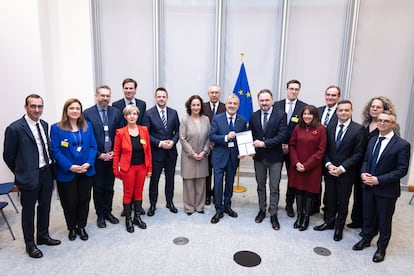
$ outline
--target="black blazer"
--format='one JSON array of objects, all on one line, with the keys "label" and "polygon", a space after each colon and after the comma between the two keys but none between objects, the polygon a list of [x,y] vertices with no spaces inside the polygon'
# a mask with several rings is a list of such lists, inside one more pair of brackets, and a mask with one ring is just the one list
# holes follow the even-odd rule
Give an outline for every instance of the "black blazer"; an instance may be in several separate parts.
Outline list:
[{"label": "black blazer", "polygon": [[[330,124],[334,124],[336,127],[338,120],[338,118],[336,112],[336,108],[332,115],[330,115],[331,117],[330,122],[329,120],[328,127]],[[326,105],[322,106],[321,106],[317,108],[319,114],[322,121],[322,117],[324,112],[326,108]],[[321,125],[322,124],[325,122],[321,121]]]},{"label": "black blazer", "polygon": [[[204,115],[205,115],[209,118],[210,122],[211,122],[213,118],[213,114],[211,110],[210,102],[205,102],[203,105],[204,111]],[[222,113],[226,111],[225,106],[225,104],[221,102],[219,102],[218,106],[216,108],[216,115]]]},{"label": "black blazer", "polygon": [[[372,187],[363,184],[363,189],[372,189],[375,195],[383,197],[399,197],[401,192],[400,189],[400,179],[404,177],[408,172],[410,157],[410,144],[405,140],[396,135],[394,135],[389,142],[380,156],[376,166],[374,175],[377,176],[379,184]],[[372,137],[369,141],[361,170],[361,173],[365,173],[369,172],[369,168],[372,157],[373,150],[378,136]]]},{"label": "black blazer", "polygon": [[[365,152],[366,138],[366,132],[362,125],[355,122],[351,121],[346,132],[343,136],[341,143],[338,149],[336,149],[336,136],[335,138],[337,124],[328,124],[327,131],[327,146],[324,158],[324,165],[330,161],[333,165],[338,166],[342,165],[345,169],[346,173],[340,175],[339,178],[351,181],[352,184],[355,180],[355,176],[360,167],[360,163],[363,158]],[[324,166],[324,175],[329,178],[336,178],[329,174]]]},{"label": "black blazer", "polygon": [[[39,174],[39,154],[37,144],[29,126],[23,116],[22,118],[14,122],[7,127],[5,133],[3,158],[8,167],[15,174],[15,184],[19,189],[28,190],[35,190],[38,184]],[[48,125],[45,121],[41,120],[40,121],[46,135],[49,152],[49,157],[52,158],[50,141],[48,129]]]},{"label": "black blazer", "polygon": [[[140,112],[140,114],[137,121],[137,124],[142,125],[145,116],[146,110],[146,102],[139,99],[135,98],[135,104],[138,108]],[[120,109],[123,121],[122,122],[122,126],[124,126],[128,123],[127,122],[123,115],[123,109],[126,107],[124,98],[112,103],[112,106],[116,107],[119,109]]]},{"label": "black blazer", "polygon": [[[294,110],[293,109],[292,117],[288,124],[287,131],[287,135],[286,139],[284,143],[285,144],[289,143],[289,140],[292,133],[296,125],[298,124],[300,115],[303,109],[307,104],[299,100],[297,100]],[[285,112],[286,99],[284,99],[274,103],[273,107],[282,111]]]},{"label": "black blazer", "polygon": [[[156,161],[164,161],[167,157],[171,160],[176,160],[178,155],[176,147],[179,137],[179,126],[180,124],[178,116],[177,111],[171,108],[167,107],[167,129],[165,129],[162,121],[159,114],[156,106],[155,106],[147,110],[144,120],[143,125],[147,126],[149,132],[151,144],[152,155],[152,159]],[[159,143],[163,140],[170,140],[174,141],[174,145],[172,149],[167,150],[158,147]]]},{"label": "black blazer", "polygon": [[[102,121],[99,112],[97,105],[94,105],[83,112],[85,119],[91,122],[93,128],[94,134],[98,148],[97,157],[104,152],[105,134]],[[107,110],[108,123],[109,131],[109,136],[111,140],[112,144],[112,148],[113,148],[116,129],[117,129],[123,126],[123,117],[119,109],[108,105]]]},{"label": "black blazer", "polygon": [[287,116],[285,112],[278,109],[274,108],[268,120],[267,126],[265,131],[263,131],[261,119],[261,111],[260,109],[252,114],[250,118],[249,128],[252,132],[253,140],[260,140],[265,142],[265,148],[256,148],[256,154],[253,159],[259,161],[265,160],[270,163],[282,162],[283,158],[283,154],[281,145],[286,141],[287,133]]}]

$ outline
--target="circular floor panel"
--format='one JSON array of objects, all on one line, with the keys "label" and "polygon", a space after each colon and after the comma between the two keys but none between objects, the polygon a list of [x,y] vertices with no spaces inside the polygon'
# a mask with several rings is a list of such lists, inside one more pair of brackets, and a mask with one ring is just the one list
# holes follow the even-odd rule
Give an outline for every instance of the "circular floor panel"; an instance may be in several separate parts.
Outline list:
[{"label": "circular floor panel", "polygon": [[253,252],[249,251],[239,251],[234,254],[234,261],[238,264],[242,266],[249,267],[253,267],[259,265],[261,262],[261,257],[257,254]]}]

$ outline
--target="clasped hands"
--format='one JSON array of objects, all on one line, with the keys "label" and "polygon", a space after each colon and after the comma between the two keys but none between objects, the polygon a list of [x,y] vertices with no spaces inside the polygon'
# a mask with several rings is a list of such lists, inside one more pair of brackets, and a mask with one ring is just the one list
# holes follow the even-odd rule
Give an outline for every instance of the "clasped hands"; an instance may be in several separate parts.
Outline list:
[{"label": "clasped hands", "polygon": [[361,176],[362,182],[366,185],[370,186],[374,186],[379,184],[378,179],[376,176],[374,176],[369,173],[362,173]]},{"label": "clasped hands", "polygon": [[86,173],[90,166],[90,164],[89,163],[85,163],[81,165],[73,165],[70,167],[70,171],[72,171],[72,172],[81,174],[82,173]]},{"label": "clasped hands", "polygon": [[113,151],[111,151],[106,153],[102,153],[99,155],[99,159],[103,160],[104,161],[109,161],[113,160]]},{"label": "clasped hands", "polygon": [[174,145],[174,141],[170,140],[162,140],[160,143],[160,148],[165,149],[171,149]]},{"label": "clasped hands", "polygon": [[341,168],[334,165],[331,164],[327,166],[328,172],[330,175],[338,177],[344,172],[340,169]]},{"label": "clasped hands", "polygon": [[206,155],[206,153],[204,150],[199,153],[196,153],[192,154],[192,157],[196,160],[198,161],[203,159]]}]

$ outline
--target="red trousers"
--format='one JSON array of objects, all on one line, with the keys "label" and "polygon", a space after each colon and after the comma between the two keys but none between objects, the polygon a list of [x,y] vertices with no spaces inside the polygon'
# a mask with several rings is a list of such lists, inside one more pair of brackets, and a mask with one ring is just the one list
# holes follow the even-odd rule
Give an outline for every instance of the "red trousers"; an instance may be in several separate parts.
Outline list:
[{"label": "red trousers", "polygon": [[131,165],[129,170],[126,172],[121,171],[120,173],[124,188],[123,201],[124,204],[128,204],[131,203],[131,200],[142,200],[142,195],[144,184],[146,178],[147,172],[145,165],[141,164],[142,165]]}]

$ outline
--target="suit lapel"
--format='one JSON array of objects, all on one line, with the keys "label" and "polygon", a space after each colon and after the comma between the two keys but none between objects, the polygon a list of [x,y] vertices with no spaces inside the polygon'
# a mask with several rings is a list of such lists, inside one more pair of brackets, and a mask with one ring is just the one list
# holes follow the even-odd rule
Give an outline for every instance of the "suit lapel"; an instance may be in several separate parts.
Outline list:
[{"label": "suit lapel", "polygon": [[[382,162],[384,156],[387,156],[388,152],[394,145],[397,141],[397,139],[394,135],[388,143],[381,154],[377,162],[377,164],[381,164],[379,163]],[[378,138],[374,140],[376,140],[379,138],[377,137]]]}]

